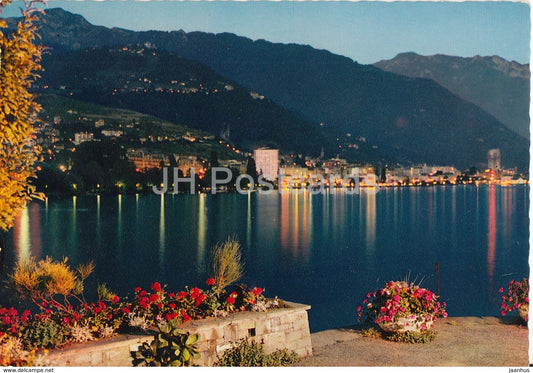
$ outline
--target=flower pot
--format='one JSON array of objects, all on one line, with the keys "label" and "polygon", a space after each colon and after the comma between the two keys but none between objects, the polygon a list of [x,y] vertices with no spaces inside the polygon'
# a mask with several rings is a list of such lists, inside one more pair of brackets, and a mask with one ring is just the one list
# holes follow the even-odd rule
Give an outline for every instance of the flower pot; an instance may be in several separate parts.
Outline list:
[{"label": "flower pot", "polygon": [[527,323],[528,321],[529,308],[529,304],[522,304],[518,309],[518,313],[521,319]]},{"label": "flower pot", "polygon": [[391,322],[381,322],[378,324],[383,331],[387,332],[402,333],[411,331],[412,332],[420,332],[424,330],[430,329],[433,325],[433,320],[426,321],[425,316],[421,315],[416,315],[412,314],[404,317],[399,317],[398,320]]}]

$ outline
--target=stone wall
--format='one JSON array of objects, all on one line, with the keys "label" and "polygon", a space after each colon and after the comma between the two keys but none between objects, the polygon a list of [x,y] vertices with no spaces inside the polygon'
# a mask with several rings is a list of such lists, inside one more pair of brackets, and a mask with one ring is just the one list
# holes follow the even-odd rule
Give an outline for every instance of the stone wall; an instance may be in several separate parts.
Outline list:
[{"label": "stone wall", "polygon": [[[224,318],[213,318],[202,320],[195,320],[182,324],[181,329],[191,333],[198,333],[200,337],[198,345],[201,356],[195,363],[204,366],[212,366],[217,360],[217,356],[221,356],[225,350],[231,348],[237,342],[244,338],[264,343],[264,349],[266,353],[285,348],[295,352],[301,357],[312,356],[312,348],[307,313],[311,306],[286,302],[291,307],[264,312],[238,312]],[[47,359],[52,366],[132,366],[131,351],[136,351],[139,345],[153,340],[153,335],[120,335],[110,339],[76,345],[50,352]]]}]

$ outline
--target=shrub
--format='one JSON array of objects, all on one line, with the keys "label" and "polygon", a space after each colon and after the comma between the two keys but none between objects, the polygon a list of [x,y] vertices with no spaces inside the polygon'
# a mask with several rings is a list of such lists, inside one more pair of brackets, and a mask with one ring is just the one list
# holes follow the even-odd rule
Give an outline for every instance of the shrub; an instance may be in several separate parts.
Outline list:
[{"label": "shrub", "polygon": [[362,334],[364,337],[373,338],[380,338],[382,337],[382,333],[378,330],[372,327],[371,328],[365,329],[362,330]]},{"label": "shrub", "polygon": [[[66,312],[70,311],[72,306],[68,298],[74,298],[81,302],[80,296],[83,297],[84,283],[85,279],[92,273],[94,267],[92,263],[78,266],[77,270],[73,271],[67,263],[68,257],[61,261],[53,261],[49,256],[37,263],[33,257],[17,261],[13,274],[9,275],[8,282],[10,287],[22,296],[28,298],[42,309],[53,307]],[[58,297],[65,303],[59,303],[54,297]]]},{"label": "shrub", "polygon": [[136,366],[192,366],[194,360],[200,357],[197,346],[199,335],[195,334],[183,333],[178,327],[179,323],[175,320],[162,323],[158,325],[159,332],[150,344],[144,342],[134,354],[133,364]]},{"label": "shrub", "polygon": [[256,367],[267,366],[274,367],[287,366],[293,364],[298,361],[298,356],[297,354],[286,349],[278,350],[269,355],[265,355],[263,346],[263,342],[259,344],[252,340],[251,342],[244,338],[238,345],[224,352],[215,365],[221,367]]},{"label": "shrub", "polygon": [[30,349],[37,348],[54,348],[61,345],[66,342],[69,331],[66,327],[59,324],[50,318],[45,318],[43,319],[35,319],[24,328],[21,338],[25,346]]},{"label": "shrub", "polygon": [[35,361],[35,352],[25,350],[22,341],[18,338],[12,336],[4,335],[0,337],[0,366],[31,366]]},{"label": "shrub", "polygon": [[[504,315],[507,313],[519,308],[524,305],[529,306],[529,278],[525,278],[520,281],[512,280],[508,285],[508,289],[506,294],[502,295],[501,314]],[[504,289],[500,287],[499,292],[504,294]],[[528,321],[528,317],[526,315],[526,322]]]},{"label": "shrub", "polygon": [[392,341],[399,342],[409,343],[413,344],[424,343],[429,343],[435,340],[438,334],[437,330],[432,330],[428,329],[420,332],[409,331],[404,333],[394,333],[389,335],[388,334],[386,338]]},{"label": "shrub", "polygon": [[241,278],[243,273],[243,264],[241,260],[241,256],[240,245],[235,238],[228,238],[224,243],[215,245],[212,251],[212,278],[215,280],[213,285],[216,295],[220,294],[224,289]]}]

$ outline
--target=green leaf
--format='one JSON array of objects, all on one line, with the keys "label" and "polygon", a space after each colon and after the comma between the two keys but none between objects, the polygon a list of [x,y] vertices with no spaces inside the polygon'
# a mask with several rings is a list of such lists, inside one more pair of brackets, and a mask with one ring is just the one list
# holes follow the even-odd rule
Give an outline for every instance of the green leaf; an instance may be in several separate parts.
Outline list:
[{"label": "green leaf", "polygon": [[192,334],[194,335],[189,335],[185,343],[187,346],[193,345],[197,343],[199,338],[199,334]]},{"label": "green leaf", "polygon": [[188,361],[192,358],[191,357],[190,353],[188,349],[184,349],[183,348],[181,361]]}]

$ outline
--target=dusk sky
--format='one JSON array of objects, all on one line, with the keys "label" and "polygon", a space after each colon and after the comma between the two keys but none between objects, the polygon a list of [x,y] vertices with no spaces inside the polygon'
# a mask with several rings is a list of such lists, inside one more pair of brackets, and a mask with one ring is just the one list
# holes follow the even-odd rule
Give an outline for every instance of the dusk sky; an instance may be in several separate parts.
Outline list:
[{"label": "dusk sky", "polygon": [[[528,63],[530,56],[530,8],[528,4],[508,2],[473,2],[463,3],[441,2],[332,2],[328,1],[300,2],[283,1],[279,2],[177,1],[61,1],[49,0],[48,7],[60,7],[83,16],[92,24],[136,30],[167,30],[202,31],[218,33],[229,32],[254,39],[263,39],[275,42],[306,44],[346,56],[365,64],[392,58],[399,53],[411,51],[424,55],[440,53],[468,57],[476,55],[496,55],[523,63]],[[22,2],[16,1],[3,12],[2,16],[17,15]]]}]

